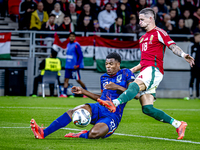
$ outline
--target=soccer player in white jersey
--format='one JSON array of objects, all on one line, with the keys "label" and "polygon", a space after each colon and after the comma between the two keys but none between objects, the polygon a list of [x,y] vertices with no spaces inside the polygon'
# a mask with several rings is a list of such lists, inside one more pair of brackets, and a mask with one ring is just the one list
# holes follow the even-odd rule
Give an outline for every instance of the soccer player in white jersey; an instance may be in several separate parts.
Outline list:
[{"label": "soccer player in white jersey", "polygon": [[139,17],[140,23],[139,21],[140,26],[144,28],[147,32],[139,40],[141,52],[141,60],[139,64],[131,69],[133,73],[140,70],[140,74],[137,77],[134,82],[131,83],[126,91],[121,94],[118,98],[111,101],[103,101],[100,99],[97,101],[102,105],[106,106],[110,111],[115,112],[117,106],[121,104],[131,100],[136,96],[138,92],[141,92],[140,102],[142,106],[143,113],[156,119],[156,120],[171,124],[175,127],[178,134],[178,139],[183,139],[187,123],[183,121],[179,121],[171,117],[161,110],[154,108],[153,104],[156,92],[156,89],[162,80],[164,72],[163,69],[163,59],[166,46],[176,55],[185,59],[189,63],[191,67],[194,65],[194,58],[187,54],[182,51],[168,35],[165,31],[155,26],[155,12],[150,8],[145,8],[139,12]]}]

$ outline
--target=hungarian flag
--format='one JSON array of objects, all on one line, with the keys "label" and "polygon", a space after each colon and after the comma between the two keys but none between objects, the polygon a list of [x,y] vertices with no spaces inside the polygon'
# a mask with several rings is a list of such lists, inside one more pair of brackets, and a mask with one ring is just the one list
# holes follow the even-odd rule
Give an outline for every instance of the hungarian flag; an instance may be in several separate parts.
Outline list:
[{"label": "hungarian flag", "polygon": [[[93,58],[94,54],[94,37],[76,37],[76,41],[80,44],[83,54],[84,60],[84,66],[93,66],[94,62]],[[53,47],[58,53],[57,57],[61,60],[62,64],[62,67],[65,67],[66,59],[67,44],[69,43],[69,39],[67,39],[63,42],[61,42],[57,34],[55,36],[54,44],[53,42]]]},{"label": "hungarian flag", "polygon": [[10,49],[11,37],[11,33],[0,33],[0,60],[11,59],[10,54]]},{"label": "hungarian flag", "polygon": [[110,53],[115,52],[116,52],[120,55],[122,60],[121,64],[121,68],[129,68],[129,69],[135,66],[140,62],[141,54],[139,47],[139,42],[137,41],[121,41],[106,39],[99,37],[96,36],[95,53],[95,57],[97,65],[97,71],[100,72],[106,72],[105,63],[106,56]]}]

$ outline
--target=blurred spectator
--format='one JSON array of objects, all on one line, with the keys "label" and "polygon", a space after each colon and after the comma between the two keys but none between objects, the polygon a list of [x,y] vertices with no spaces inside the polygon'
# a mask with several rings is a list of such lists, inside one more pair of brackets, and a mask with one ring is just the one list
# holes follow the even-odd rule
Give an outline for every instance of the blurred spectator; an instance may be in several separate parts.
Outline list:
[{"label": "blurred spectator", "polygon": [[122,23],[123,21],[121,17],[117,17],[115,20],[115,24],[114,22],[110,27],[109,32],[112,33],[125,33],[125,28]]},{"label": "blurred spectator", "polygon": [[93,27],[94,31],[92,32],[107,32],[107,31],[99,26],[99,23],[97,19],[96,19],[92,21],[94,22],[93,23],[94,29]]},{"label": "blurred spectator", "polygon": [[[130,17],[130,23],[125,26],[126,32],[129,33],[136,33],[137,35],[137,39],[139,36],[139,34],[142,30],[139,24],[137,24],[137,19],[135,14],[132,14]],[[129,41],[133,41],[135,39],[131,38],[128,38]]]},{"label": "blurred spectator", "polygon": [[158,0],[156,4],[154,5],[158,7],[158,15],[160,15],[160,16],[164,14],[168,14],[169,12],[169,11],[165,3],[165,0]]},{"label": "blurred spectator", "polygon": [[123,3],[121,3],[118,7],[116,13],[117,11],[117,16],[122,18],[123,20],[123,25],[126,25],[130,22],[130,18],[131,12],[128,11],[125,4]]},{"label": "blurred spectator", "polygon": [[199,32],[200,34],[200,20],[198,24],[198,25],[194,27],[193,34],[196,34],[194,33]]},{"label": "blurred spectator", "polygon": [[[71,32],[75,32],[76,27],[73,23],[72,21],[71,23],[71,19],[70,16],[66,15],[64,18],[64,20],[62,24],[58,27],[58,31],[64,31]],[[74,3],[69,3],[72,4]]]},{"label": "blurred spectator", "polygon": [[181,12],[185,12],[183,11],[187,9],[188,10],[190,10],[190,13],[193,14],[196,10],[196,6],[194,6],[194,1],[192,0],[182,0],[181,3],[181,7],[180,8]]},{"label": "blurred spectator", "polygon": [[174,0],[173,2],[172,0],[171,9],[175,9],[176,11],[176,15],[178,18],[181,14],[181,12],[179,8],[179,2],[176,0]]},{"label": "blurred spectator", "polygon": [[102,11],[105,6],[109,1],[110,0],[96,0],[98,7],[99,5]]},{"label": "blurred spectator", "polygon": [[[41,30],[46,31],[53,31],[57,30],[58,26],[58,25],[54,23],[55,19],[56,16],[54,14],[50,14],[49,16],[49,20],[48,21],[43,23],[41,29]],[[54,36],[53,34],[52,37]]]},{"label": "blurred spectator", "polygon": [[45,11],[43,11],[43,3],[41,2],[39,2],[37,6],[37,10],[36,10],[32,13],[31,18],[30,29],[35,30],[40,30],[43,23],[48,21],[49,18],[47,12]]},{"label": "blurred spectator", "polygon": [[158,15],[158,7],[157,6],[153,6],[152,8],[154,11],[156,15],[156,19],[155,22],[158,27],[160,27],[162,23],[163,19],[163,16]]},{"label": "blurred spectator", "polygon": [[191,68],[190,75],[191,76],[189,85],[189,89],[190,99],[193,98],[191,99],[195,98],[193,96],[193,91],[194,81],[196,78],[196,98],[200,99],[199,95],[199,91],[200,77],[200,32],[199,34],[198,32],[194,34],[194,42],[189,45],[188,50],[188,54],[194,58],[195,60],[195,65]]},{"label": "blurred spectator", "polygon": [[[65,15],[68,14],[69,14],[69,8],[68,10],[69,6],[69,2],[68,4],[67,0],[61,0],[60,2],[59,0],[60,7],[61,5],[61,10]],[[74,3],[73,2],[73,4],[74,4]]]},{"label": "blurred spectator", "polygon": [[172,4],[172,0],[165,0],[165,3],[169,11],[169,9],[170,9]]},{"label": "blurred spectator", "polygon": [[69,6],[69,11],[68,15],[70,16],[71,20],[72,23],[73,21],[73,24],[77,26],[78,18],[79,18],[79,14],[75,11],[76,9],[76,5],[74,3],[70,3]]},{"label": "blurred spectator", "polygon": [[[128,2],[132,9],[132,13],[134,14],[138,13],[136,11],[136,7],[137,1],[133,0],[128,0]],[[149,6],[152,4],[148,5]],[[148,2],[149,2],[149,1],[148,0]]]},{"label": "blurred spectator", "polygon": [[136,9],[138,15],[140,11],[145,8],[148,7],[146,0],[139,0],[137,4],[136,5]]},{"label": "blurred spectator", "polygon": [[76,3],[76,0],[67,0],[68,3]]},{"label": "blurred spectator", "polygon": [[193,25],[196,27],[198,25],[200,18],[200,9],[199,7],[196,11],[195,13],[194,11],[193,17],[194,15],[194,20],[192,21],[194,21]]},{"label": "blurred spectator", "polygon": [[101,11],[98,16],[99,23],[100,27],[105,29],[105,30],[109,31],[110,26],[114,23],[116,18],[117,18],[117,14],[113,11],[112,12],[112,7],[110,3],[107,3],[105,6],[105,10]]},{"label": "blurred spectator", "polygon": [[86,32],[93,32],[93,26],[91,20],[89,16],[85,16],[83,21],[78,27],[78,31],[84,32],[84,36],[86,36]]},{"label": "blurred spectator", "polygon": [[93,11],[92,13],[91,8],[89,4],[87,2],[85,5],[84,3],[83,10],[80,15],[78,19],[78,23],[76,24],[80,25],[83,21],[85,16],[89,16],[90,18],[91,23],[93,20],[97,18],[97,16]]},{"label": "blurred spectator", "polygon": [[166,31],[168,34],[172,32],[174,28],[172,24],[171,25],[171,20],[169,19],[171,19],[170,15],[166,14],[165,13],[163,20],[163,21],[161,25],[162,26],[157,26],[159,27]]},{"label": "blurred spectator", "polygon": [[190,14],[190,11],[189,10],[185,10],[183,13],[183,18],[185,21],[185,27],[189,28],[190,30],[191,31],[192,31],[192,27],[194,27],[193,24],[193,19]]},{"label": "blurred spectator", "polygon": [[112,6],[112,10],[115,11],[116,11],[118,7],[118,3],[116,2],[119,0],[110,0],[110,2]]},{"label": "blurred spectator", "polygon": [[56,2],[56,0],[42,0],[42,1],[44,5],[44,11],[47,11],[48,15],[51,13],[54,8],[54,6]]},{"label": "blurred spectator", "polygon": [[[55,21],[55,17],[57,17],[53,14],[50,14],[49,16],[49,20],[46,22],[42,24],[41,30],[46,31],[56,31],[58,27],[58,25],[54,23]],[[44,42],[44,44],[48,47],[47,49],[47,53],[50,53],[51,52],[51,48],[49,47],[51,47],[53,42],[52,39],[54,36],[54,34],[46,34],[41,36],[46,39]]]},{"label": "blurred spectator", "polygon": [[97,5],[96,0],[90,0],[90,3],[89,3],[91,7],[91,12],[94,12],[96,15],[99,14],[99,13],[101,10],[99,6]]},{"label": "blurred spectator", "polygon": [[[125,28],[122,24],[123,21],[121,17],[117,17],[115,20],[115,23],[110,26],[109,32],[112,33],[125,33]],[[114,38],[114,40],[118,40],[122,41],[123,39],[121,36],[120,37]]]},{"label": "blurred spectator", "polygon": [[[174,27],[174,30],[170,33],[175,34],[191,34],[190,30],[188,29],[190,28],[185,27],[185,24],[184,19],[181,18],[180,20],[179,18],[178,25],[175,29]],[[172,38],[173,40],[178,41],[188,41],[188,38],[186,37],[175,37],[177,38]]]},{"label": "blurred spectator", "polygon": [[83,8],[82,5],[82,0],[77,0],[76,7],[76,12],[79,14],[81,14]]},{"label": "blurred spectator", "polygon": [[19,22],[19,30],[28,29],[29,29],[30,25],[31,16],[32,12],[34,12],[37,8],[37,4],[31,0],[26,0],[22,2],[21,2],[19,6],[20,19]]},{"label": "blurred spectator", "polygon": [[174,9],[170,9],[169,14],[171,18],[171,24],[175,27],[176,27],[179,19],[177,16],[176,10]]},{"label": "blurred spectator", "polygon": [[54,11],[53,9],[51,13],[55,15],[56,16],[55,20],[54,24],[55,22],[59,27],[60,25],[63,21],[65,15],[64,14],[60,9],[60,4],[58,3],[57,2],[54,6]]},{"label": "blurred spectator", "polygon": [[122,3],[126,5],[126,7],[127,11],[131,13],[132,15],[132,9],[129,3],[128,4],[128,0],[120,0],[119,3],[119,5]]}]

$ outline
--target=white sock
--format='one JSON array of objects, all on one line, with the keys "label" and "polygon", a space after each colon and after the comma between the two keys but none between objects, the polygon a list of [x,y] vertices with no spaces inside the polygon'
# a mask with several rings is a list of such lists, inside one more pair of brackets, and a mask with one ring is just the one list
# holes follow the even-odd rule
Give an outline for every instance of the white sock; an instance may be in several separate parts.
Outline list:
[{"label": "white sock", "polygon": [[175,120],[174,118],[174,122],[173,120],[172,125],[176,128],[177,128],[181,125],[181,121]]},{"label": "white sock", "polygon": [[113,101],[112,99],[113,104],[117,107],[119,104],[120,106],[120,103],[118,99],[114,99]]}]

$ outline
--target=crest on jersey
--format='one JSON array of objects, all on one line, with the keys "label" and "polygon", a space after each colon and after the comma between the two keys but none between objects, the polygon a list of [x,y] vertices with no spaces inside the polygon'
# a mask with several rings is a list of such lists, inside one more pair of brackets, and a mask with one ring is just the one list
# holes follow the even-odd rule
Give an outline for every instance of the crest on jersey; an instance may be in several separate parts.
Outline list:
[{"label": "crest on jersey", "polygon": [[145,38],[142,38],[139,43],[141,43],[144,39]]},{"label": "crest on jersey", "polygon": [[121,74],[117,76],[117,83],[121,82],[122,78],[122,74]]},{"label": "crest on jersey", "polygon": [[110,83],[107,82],[109,81],[104,80],[106,81],[103,81],[103,86],[105,89],[105,85]]},{"label": "crest on jersey", "polygon": [[152,41],[154,36],[152,35],[151,35],[149,44],[152,44]]}]

